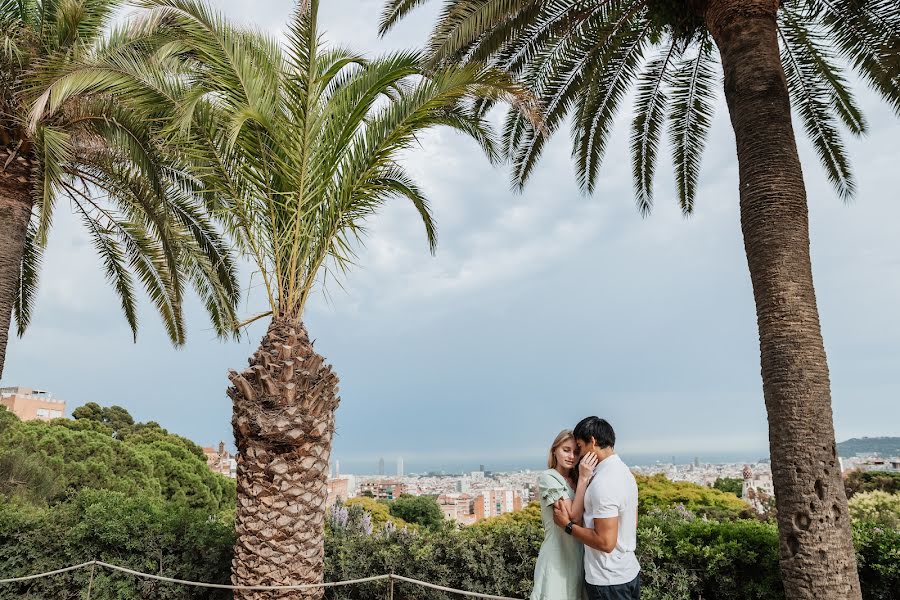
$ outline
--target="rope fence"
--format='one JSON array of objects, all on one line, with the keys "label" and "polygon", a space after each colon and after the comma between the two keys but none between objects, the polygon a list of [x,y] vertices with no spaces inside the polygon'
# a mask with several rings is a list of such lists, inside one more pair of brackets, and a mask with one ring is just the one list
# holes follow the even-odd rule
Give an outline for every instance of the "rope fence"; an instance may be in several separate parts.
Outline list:
[{"label": "rope fence", "polygon": [[350,580],[312,584],[284,585],[265,586],[261,585],[233,585],[191,581],[145,573],[98,560],[94,560],[38,574],[10,578],[0,579],[0,584],[16,583],[38,579],[90,567],[91,571],[91,579],[88,590],[88,598],[90,598],[90,588],[93,581],[95,568],[100,567],[142,578],[188,586],[221,589],[255,591],[280,591],[338,587],[387,580],[390,584],[390,595],[393,599],[393,582],[404,582],[427,588],[468,597],[489,600],[520,600],[520,599],[456,589],[393,574],[385,574]]}]

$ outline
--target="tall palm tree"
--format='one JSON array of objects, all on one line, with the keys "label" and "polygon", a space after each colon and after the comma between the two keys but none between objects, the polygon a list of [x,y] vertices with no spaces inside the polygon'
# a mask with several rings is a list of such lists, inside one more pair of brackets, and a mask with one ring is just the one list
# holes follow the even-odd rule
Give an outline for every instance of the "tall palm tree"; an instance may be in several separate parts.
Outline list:
[{"label": "tall palm tree", "polygon": [[[182,163],[161,138],[154,105],[139,98],[115,97],[117,89],[95,86],[89,94],[69,93],[63,102],[50,94],[75,66],[83,67],[119,46],[122,30],[103,37],[121,0],[84,0],[73,2],[50,0],[0,0],[0,370],[2,374],[12,314],[22,335],[31,318],[42,251],[48,239],[55,205],[61,198],[67,199],[89,233],[135,337],[137,332],[135,275],[160,314],[172,343],[182,344],[186,334],[181,306],[186,282],[194,286],[203,298],[219,335],[233,331],[234,313],[239,291],[234,266],[227,247],[204,212]],[[131,58],[140,60],[138,40],[132,39]],[[90,73],[82,70],[81,79],[92,80]]]},{"label": "tall palm tree", "polygon": [[[84,92],[98,85],[113,86],[132,95],[153,97],[167,106],[168,132],[189,161],[204,195],[241,252],[253,262],[268,305],[266,310],[241,324],[269,317],[268,331],[243,372],[230,371],[234,434],[238,451],[236,541],[232,577],[234,584],[271,585],[314,583],[322,580],[325,488],[338,394],[338,377],[315,350],[301,318],[309,297],[330,276],[341,276],[351,264],[367,220],[391,197],[409,200],[422,218],[430,249],[436,247],[435,227],[426,197],[398,160],[425,130],[444,125],[473,138],[492,161],[502,156],[488,123],[477,108],[476,101],[511,100],[527,110],[529,95],[504,72],[475,65],[423,71],[418,52],[402,52],[371,60],[349,50],[324,46],[317,30],[318,0],[302,2],[287,27],[285,45],[263,34],[236,28],[196,0],[143,0],[146,11],[129,29],[155,42],[158,74],[116,52],[91,68],[93,82],[61,81],[57,93]],[[271,598],[259,592],[243,591],[241,598]],[[319,593],[294,593],[292,597],[317,597]]]},{"label": "tall palm tree", "polygon": [[[738,149],[741,226],[757,308],[764,396],[768,414],[770,447],[777,504],[782,574],[787,595],[791,599],[841,600],[861,597],[844,493],[835,448],[828,369],[821,333],[810,264],[807,201],[791,118],[792,104],[839,196],[849,199],[856,188],[839,132],[841,123],[853,134],[862,134],[867,127],[844,78],[848,64],[900,114],[900,2],[886,0],[446,0],[427,48],[433,65],[479,60],[511,70],[545,102],[545,127],[536,129],[511,112],[505,122],[505,142],[514,163],[514,181],[524,186],[551,133],[571,114],[577,178],[585,192],[593,192],[616,112],[629,89],[636,89],[631,139],[635,193],[639,209],[646,214],[652,206],[652,182],[659,143],[667,124],[680,202],[685,214],[693,210],[700,160],[713,114],[717,60],[724,70],[724,90]],[[381,24],[382,33],[425,0],[389,0]]]}]

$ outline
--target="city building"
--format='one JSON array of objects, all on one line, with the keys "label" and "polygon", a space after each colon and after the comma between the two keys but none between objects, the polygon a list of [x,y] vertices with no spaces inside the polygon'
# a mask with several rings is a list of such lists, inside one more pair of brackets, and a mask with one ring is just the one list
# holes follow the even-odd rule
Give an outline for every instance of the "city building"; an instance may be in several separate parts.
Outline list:
[{"label": "city building", "polygon": [[380,458],[378,464],[378,475],[380,476],[384,476],[385,466],[384,458]]},{"label": "city building", "polygon": [[521,490],[503,489],[484,490],[482,493],[474,498],[473,505],[473,510],[476,521],[485,518],[495,517],[504,514],[520,510],[523,505],[523,497],[527,497],[527,493],[523,493]]},{"label": "city building", "polygon": [[218,448],[208,447],[203,447],[202,449],[207,460],[207,464],[212,471],[219,473],[232,478],[236,478],[236,468],[237,464],[235,458],[225,448],[224,441],[220,441]]},{"label": "city building", "polygon": [[23,421],[34,420],[49,420],[63,417],[65,412],[65,401],[54,398],[50,392],[18,386],[0,388],[0,404],[5,407]]},{"label": "city building", "polygon": [[900,472],[900,457],[883,457],[875,455],[869,455],[859,456],[840,459],[842,471],[846,473],[853,470],[866,471]]},{"label": "city building", "polygon": [[402,457],[398,457],[397,462],[397,477],[399,478],[403,478],[404,476],[404,462]]},{"label": "city building", "polygon": [[359,487],[359,496],[371,496],[376,499],[393,500],[405,493],[406,487],[403,482],[395,479],[380,479],[362,482]]},{"label": "city building", "polygon": [[344,502],[350,497],[349,492],[349,480],[346,478],[330,478],[327,482],[327,492],[326,507],[330,507],[334,505],[339,501]]},{"label": "city building", "polygon": [[760,513],[765,512],[774,498],[774,487],[771,474],[772,471],[754,470],[749,465],[744,467],[742,473],[743,477],[742,498],[756,510]]},{"label": "city building", "polygon": [[474,509],[474,498],[468,494],[452,493],[439,495],[437,500],[445,519],[456,522],[462,525],[470,525],[476,521],[476,517]]}]

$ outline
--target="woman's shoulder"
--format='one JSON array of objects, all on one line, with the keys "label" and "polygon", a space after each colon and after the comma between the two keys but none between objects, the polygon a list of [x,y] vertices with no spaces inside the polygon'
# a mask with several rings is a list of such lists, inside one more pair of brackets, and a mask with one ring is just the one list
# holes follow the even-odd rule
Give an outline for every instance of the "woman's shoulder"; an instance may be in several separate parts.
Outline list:
[{"label": "woman's shoulder", "polygon": [[538,479],[539,485],[554,486],[565,486],[566,482],[563,476],[554,469],[550,468],[541,472]]}]

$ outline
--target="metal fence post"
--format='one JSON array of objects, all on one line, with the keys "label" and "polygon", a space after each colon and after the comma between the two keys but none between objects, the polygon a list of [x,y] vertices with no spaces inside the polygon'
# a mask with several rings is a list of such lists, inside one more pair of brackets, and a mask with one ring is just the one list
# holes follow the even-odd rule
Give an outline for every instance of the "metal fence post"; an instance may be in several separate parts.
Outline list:
[{"label": "metal fence post", "polygon": [[91,570],[89,579],[89,583],[87,591],[87,600],[91,600],[92,587],[96,566],[96,561],[91,566]]}]

